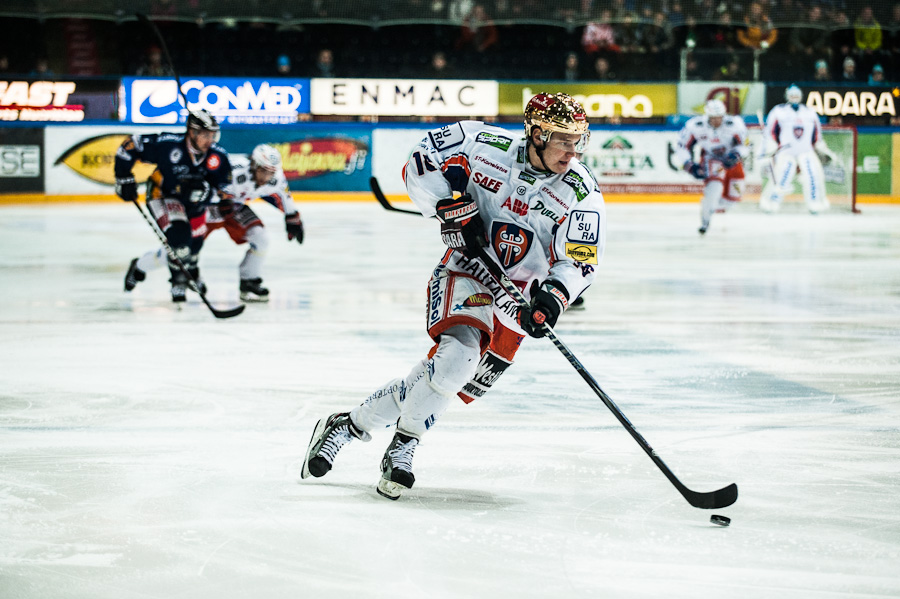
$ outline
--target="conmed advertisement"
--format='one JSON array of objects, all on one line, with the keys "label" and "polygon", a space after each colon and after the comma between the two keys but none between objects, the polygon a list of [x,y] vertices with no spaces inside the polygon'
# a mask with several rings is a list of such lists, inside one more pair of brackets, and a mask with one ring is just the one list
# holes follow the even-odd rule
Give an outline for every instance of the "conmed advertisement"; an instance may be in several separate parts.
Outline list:
[{"label": "conmed advertisement", "polygon": [[[280,79],[203,77],[182,79],[181,89],[190,109],[207,109],[222,123],[263,125],[296,123],[300,115],[309,113],[310,106],[309,89],[309,79]],[[174,79],[156,79],[125,77],[123,83],[119,115],[122,121],[145,124],[165,124],[186,123],[187,111]]]}]

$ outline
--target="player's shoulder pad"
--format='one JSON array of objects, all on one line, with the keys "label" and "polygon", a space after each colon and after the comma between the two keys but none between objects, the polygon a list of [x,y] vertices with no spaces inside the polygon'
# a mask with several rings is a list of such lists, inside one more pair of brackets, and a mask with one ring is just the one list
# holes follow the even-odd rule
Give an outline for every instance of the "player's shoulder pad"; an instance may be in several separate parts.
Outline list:
[{"label": "player's shoulder pad", "polygon": [[216,143],[213,143],[210,148],[210,152],[214,151],[226,157],[228,157],[228,153],[226,149]]}]

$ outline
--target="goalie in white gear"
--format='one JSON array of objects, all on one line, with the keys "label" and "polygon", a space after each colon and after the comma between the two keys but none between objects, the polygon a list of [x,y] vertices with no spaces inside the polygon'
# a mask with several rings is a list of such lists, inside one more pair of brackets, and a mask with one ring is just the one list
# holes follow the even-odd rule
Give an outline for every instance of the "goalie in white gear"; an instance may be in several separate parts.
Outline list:
[{"label": "goalie in white gear", "polygon": [[786,103],[774,106],[767,116],[759,156],[761,163],[767,164],[769,179],[760,198],[760,208],[768,212],[773,212],[778,210],[789,192],[795,175],[799,172],[807,209],[814,214],[828,209],[830,205],[826,195],[824,173],[821,162],[827,164],[836,158],[834,154],[825,144],[818,114],[802,102],[803,94],[799,87],[792,85],[785,92]]},{"label": "goalie in white gear", "polygon": [[696,178],[704,181],[703,195],[701,201],[701,225],[698,231],[702,236],[708,230],[712,216],[715,212],[724,212],[741,199],[745,185],[742,161],[748,156],[746,125],[740,116],[728,116],[722,100],[712,99],[704,105],[704,115],[692,117],[679,133],[675,157],[676,164],[681,164],[683,169]]},{"label": "goalie in white gear", "polygon": [[[424,216],[439,218],[442,239],[448,248],[434,270],[427,289],[426,328],[435,345],[406,377],[391,379],[350,412],[334,414],[317,422],[303,465],[302,478],[325,476],[342,446],[353,439],[369,440],[374,431],[396,425],[396,432],[383,458],[378,493],[393,500],[413,485],[412,458],[420,439],[438,420],[455,396],[468,403],[485,394],[511,363],[524,336],[544,336],[543,322],[553,327],[561,312],[593,282],[606,239],[606,219],[603,198],[588,170],[575,156],[588,145],[588,123],[581,105],[566,94],[541,94],[531,99],[525,110],[525,137],[515,138],[507,130],[473,121],[462,121],[430,132],[414,150],[403,170],[409,196]],[[520,310],[516,301],[505,293],[477,256],[483,251],[503,267],[529,300],[529,307]]]},{"label": "goalie in white gear", "polygon": [[[246,202],[258,197],[284,212],[287,238],[302,243],[304,236],[303,225],[290,193],[281,164],[281,157],[278,151],[270,145],[260,144],[254,148],[249,158],[232,157],[234,197],[233,202],[219,203],[217,197],[207,210],[205,239],[213,230],[224,228],[236,244],[248,243],[248,249],[239,267],[240,281],[240,297],[245,301],[268,302],[269,290],[262,286],[262,266],[269,242],[263,223]],[[135,278],[131,268],[126,276],[126,290],[130,291],[135,285],[129,286],[129,277],[143,280],[145,272],[166,265],[166,253],[163,247],[145,254],[132,263],[132,268],[139,276]]]}]

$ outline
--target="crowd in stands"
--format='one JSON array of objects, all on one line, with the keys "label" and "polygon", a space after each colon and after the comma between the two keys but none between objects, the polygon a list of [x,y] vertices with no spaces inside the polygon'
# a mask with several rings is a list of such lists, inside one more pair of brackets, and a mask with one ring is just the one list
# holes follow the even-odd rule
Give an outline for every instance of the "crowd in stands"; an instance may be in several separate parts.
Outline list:
[{"label": "crowd in stands", "polygon": [[[900,2],[831,0],[609,0],[560,0],[545,19],[548,3],[531,0],[407,0],[383,3],[385,10],[408,10],[412,18],[436,21],[401,25],[353,25],[329,23],[299,24],[241,21],[167,20],[167,12],[155,14],[177,68],[182,75],[263,76],[470,78],[588,81],[730,80],[823,81],[883,85],[900,82]],[[5,34],[0,41],[0,74],[48,77],[68,75],[59,19],[1,18],[0,25]],[[98,75],[170,76],[171,72],[151,31],[133,19],[113,21],[91,20],[100,58]],[[326,22],[335,3],[307,2],[318,18]]]}]

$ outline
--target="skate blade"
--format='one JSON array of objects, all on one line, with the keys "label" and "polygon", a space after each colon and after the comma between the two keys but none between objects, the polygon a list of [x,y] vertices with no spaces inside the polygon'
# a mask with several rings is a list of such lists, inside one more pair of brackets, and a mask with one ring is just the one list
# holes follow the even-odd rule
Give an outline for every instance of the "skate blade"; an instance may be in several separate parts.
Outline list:
[{"label": "skate blade", "polygon": [[312,434],[305,456],[301,473],[301,479],[305,479],[311,477],[312,475],[309,469],[310,454],[312,451],[315,440],[321,433],[325,426],[327,418],[324,418],[319,420]]},{"label": "skate blade", "polygon": [[264,303],[269,301],[269,296],[256,296],[255,294],[241,293],[240,298],[242,301],[256,303]]},{"label": "skate blade", "polygon": [[380,478],[376,488],[378,494],[392,500],[397,500],[402,495],[403,491],[408,489],[408,488],[395,482],[382,478]]}]

